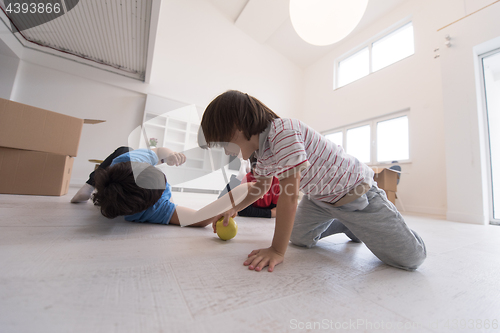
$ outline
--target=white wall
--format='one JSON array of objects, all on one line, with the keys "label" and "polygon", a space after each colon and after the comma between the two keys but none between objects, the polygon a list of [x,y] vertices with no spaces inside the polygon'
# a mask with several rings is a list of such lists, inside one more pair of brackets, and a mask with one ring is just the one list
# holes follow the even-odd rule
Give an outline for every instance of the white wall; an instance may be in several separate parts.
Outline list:
[{"label": "white wall", "polygon": [[301,108],[303,71],[283,56],[272,49],[257,42],[234,25],[207,0],[170,0],[162,2],[160,21],[156,43],[151,78],[152,93],[163,95],[205,107],[216,96],[229,89],[241,90],[257,97],[281,116],[293,117],[299,115]]},{"label": "white wall", "polygon": [[489,214],[488,209],[489,201],[488,194],[487,163],[485,151],[484,114],[481,98],[478,55],[500,47],[500,3],[496,3],[487,9],[470,16],[440,31],[438,35],[440,40],[444,40],[445,35],[450,35],[452,44],[451,48],[442,48],[441,59],[444,111],[445,121],[446,167],[448,197],[448,208],[447,217],[452,220],[481,224],[488,223]]},{"label": "white wall", "polygon": [[19,57],[0,39],[0,98],[9,99],[13,88],[14,84],[19,63]]},{"label": "white wall", "polygon": [[13,93],[11,100],[80,118],[105,119],[106,122],[92,125],[84,124],[81,137],[78,155],[75,159],[71,182],[75,184],[83,184],[94,167],[92,163],[88,162],[89,159],[103,159],[119,146],[127,146],[129,133],[142,122],[146,95],[99,82],[21,61]]},{"label": "white wall", "polygon": [[[144,83],[29,49],[24,49],[12,99],[16,101],[79,117],[105,119],[106,123],[84,126],[79,150],[71,180],[71,184],[82,184],[94,167],[87,159],[101,159],[117,146],[126,144],[128,133],[142,122],[145,94],[150,93],[204,108],[214,97],[228,89],[239,89],[254,95],[272,108],[280,115],[292,117],[300,113],[303,71],[280,54],[266,46],[258,43],[232,24],[206,0],[164,0],[161,4],[158,33],[150,83]],[[19,48],[17,40],[0,35],[11,49]],[[5,79],[0,76],[0,83]]]},{"label": "white wall", "polygon": [[0,54],[0,78],[1,76],[0,85],[0,98],[10,99],[11,94],[14,84],[19,63],[19,59],[13,57],[7,56]]},{"label": "white wall", "polygon": [[[305,108],[302,117],[304,121],[318,130],[322,131],[350,124],[389,113],[409,108],[411,112],[410,125],[410,144],[411,164],[402,164],[403,174],[398,188],[398,193],[408,211],[445,215],[447,211],[449,190],[446,179],[446,159],[443,106],[440,59],[434,59],[436,48],[444,49],[443,40],[438,39],[438,29],[478,9],[479,2],[450,0],[412,0],[403,4],[362,31],[345,39],[336,49],[306,70],[305,77]],[[415,37],[415,54],[410,57],[339,89],[333,90],[333,72],[335,59],[364,43],[375,35],[407,17],[412,17]],[[450,82],[450,89],[462,83],[460,81]],[[476,27],[470,24],[469,28],[473,31]]]}]

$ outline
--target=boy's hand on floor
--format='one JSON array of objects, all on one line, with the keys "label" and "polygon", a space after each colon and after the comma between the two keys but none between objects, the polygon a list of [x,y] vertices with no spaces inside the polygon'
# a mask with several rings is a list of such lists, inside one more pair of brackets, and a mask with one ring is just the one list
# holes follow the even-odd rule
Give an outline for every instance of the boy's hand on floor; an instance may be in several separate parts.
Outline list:
[{"label": "boy's hand on floor", "polygon": [[283,262],[284,258],[284,255],[278,252],[272,247],[269,248],[256,250],[251,252],[248,256],[248,259],[244,263],[245,266],[249,266],[249,270],[261,271],[264,267],[268,266],[268,272],[272,272],[275,266]]}]

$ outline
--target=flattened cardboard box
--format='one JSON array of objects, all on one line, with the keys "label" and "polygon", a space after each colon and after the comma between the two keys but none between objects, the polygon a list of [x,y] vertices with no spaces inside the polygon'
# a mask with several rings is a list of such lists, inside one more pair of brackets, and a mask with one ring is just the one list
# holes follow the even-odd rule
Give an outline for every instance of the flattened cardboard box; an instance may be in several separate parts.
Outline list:
[{"label": "flattened cardboard box", "polygon": [[0,98],[0,146],[5,147],[37,151],[45,152],[63,155],[77,156],[77,153],[84,120],[50,111],[34,107]]},{"label": "flattened cardboard box", "polygon": [[396,204],[396,200],[397,196],[395,192],[391,191],[386,191],[386,195],[389,201],[393,203],[394,205]]},{"label": "flattened cardboard box", "polygon": [[7,148],[0,147],[0,193],[7,194],[51,195],[56,196],[67,194],[74,160],[74,157],[43,152],[31,151]]}]

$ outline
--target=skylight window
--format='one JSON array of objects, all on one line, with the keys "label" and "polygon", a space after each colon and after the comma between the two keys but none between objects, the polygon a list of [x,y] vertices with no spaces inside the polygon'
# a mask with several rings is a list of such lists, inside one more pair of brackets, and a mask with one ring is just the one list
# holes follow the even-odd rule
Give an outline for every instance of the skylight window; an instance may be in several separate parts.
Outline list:
[{"label": "skylight window", "polygon": [[369,74],[370,73],[369,64],[369,52],[368,48],[365,48],[351,56],[343,61],[339,62],[339,86],[343,86],[350,83],[355,81]]},{"label": "skylight window", "polygon": [[336,87],[339,88],[362,78],[374,72],[386,67],[414,54],[415,50],[414,43],[414,34],[412,21],[384,35],[382,38],[373,39],[369,41],[358,51],[344,58],[338,60],[337,64]]},{"label": "skylight window", "polygon": [[373,72],[388,66],[402,59],[414,54],[414,37],[412,22],[409,23],[372,44],[372,68]]}]

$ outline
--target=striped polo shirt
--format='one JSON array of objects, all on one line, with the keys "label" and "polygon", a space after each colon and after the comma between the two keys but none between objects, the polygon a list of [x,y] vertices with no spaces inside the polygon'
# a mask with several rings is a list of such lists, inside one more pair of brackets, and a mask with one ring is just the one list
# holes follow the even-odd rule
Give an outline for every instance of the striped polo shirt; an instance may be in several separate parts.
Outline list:
[{"label": "striped polo shirt", "polygon": [[300,191],[314,199],[332,203],[337,201],[350,191],[363,183],[370,187],[373,183],[373,170],[352,156],[345,153],[342,147],[337,145],[299,120],[282,118],[277,118],[272,121],[263,133],[259,134],[259,149],[256,153],[258,160],[255,169],[255,176],[260,177],[266,177],[276,176],[280,180],[300,170],[301,172]]}]

